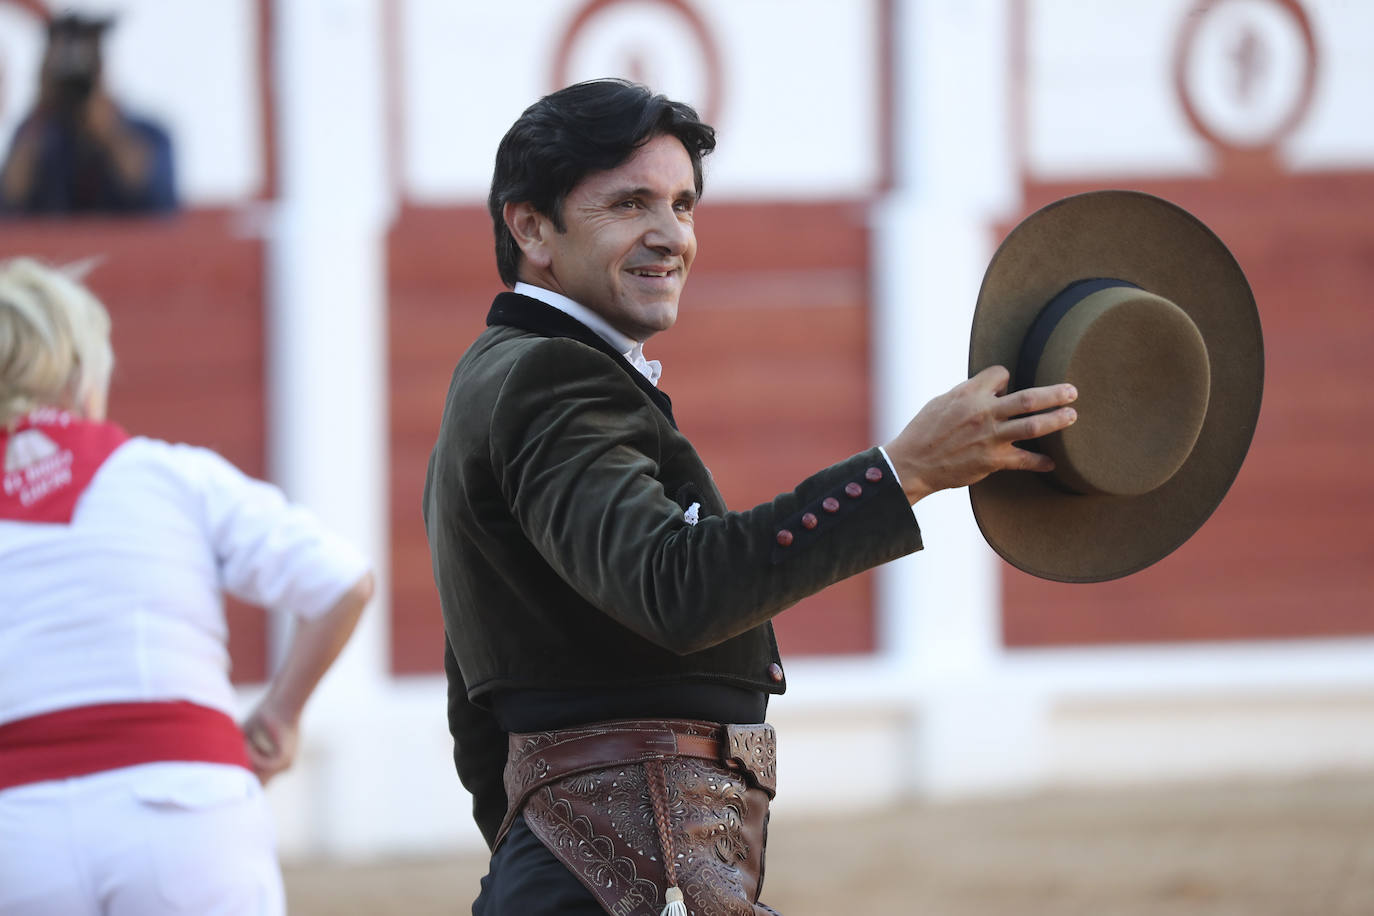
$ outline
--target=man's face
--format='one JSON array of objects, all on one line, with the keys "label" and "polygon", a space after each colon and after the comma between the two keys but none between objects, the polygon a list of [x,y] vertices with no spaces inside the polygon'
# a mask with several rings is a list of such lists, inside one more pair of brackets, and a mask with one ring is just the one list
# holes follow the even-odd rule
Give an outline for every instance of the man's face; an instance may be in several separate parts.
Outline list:
[{"label": "man's face", "polygon": [[48,91],[54,94],[56,101],[63,106],[74,107],[83,104],[90,95],[100,77],[101,63],[101,30],[94,28],[64,28],[50,34],[42,66],[42,77]]},{"label": "man's face", "polygon": [[548,218],[537,213],[539,243],[532,247],[524,245],[521,279],[552,289],[593,310],[619,331],[640,342],[672,326],[677,317],[678,301],[696,252],[693,219],[697,196],[691,160],[683,144],[673,136],[661,135],[644,144],[620,167],[586,176],[566,197],[563,207],[564,232],[559,232]]}]

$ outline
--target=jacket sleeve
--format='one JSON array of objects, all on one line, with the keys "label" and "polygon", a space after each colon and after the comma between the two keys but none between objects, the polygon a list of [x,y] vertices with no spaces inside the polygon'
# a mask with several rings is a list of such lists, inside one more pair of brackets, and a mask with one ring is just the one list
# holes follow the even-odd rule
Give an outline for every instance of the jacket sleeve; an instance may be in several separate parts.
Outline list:
[{"label": "jacket sleeve", "polygon": [[694,526],[684,520],[682,507],[665,494],[659,473],[674,448],[688,448],[678,436],[668,436],[653,407],[606,356],[573,341],[551,339],[517,362],[505,379],[492,415],[491,462],[515,518],[543,558],[586,600],[647,640],[680,654],[698,651],[755,627],[802,598],[844,578],[921,548],[920,534],[908,502],[876,447],[814,474],[790,491],[749,510],[703,518]]}]

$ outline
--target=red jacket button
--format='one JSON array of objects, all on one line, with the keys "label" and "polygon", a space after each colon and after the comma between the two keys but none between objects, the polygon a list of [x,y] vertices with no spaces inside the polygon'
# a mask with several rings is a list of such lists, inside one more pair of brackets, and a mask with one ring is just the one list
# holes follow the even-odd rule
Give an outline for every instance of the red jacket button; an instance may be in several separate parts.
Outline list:
[{"label": "red jacket button", "polygon": [[794,535],[789,529],[782,529],[777,532],[776,539],[778,544],[783,547],[789,546],[793,543]]},{"label": "red jacket button", "polygon": [[839,501],[833,497],[828,497],[823,500],[822,505],[823,510],[829,513],[836,513],[839,509]]},{"label": "red jacket button", "polygon": [[801,517],[801,523],[803,527],[809,530],[814,529],[818,523],[818,519],[816,515],[808,512]]},{"label": "red jacket button", "polygon": [[845,486],[845,494],[851,498],[858,498],[862,493],[862,486],[856,482],[851,482]]},{"label": "red jacket button", "polygon": [[776,663],[771,663],[768,668],[768,676],[775,682],[781,682],[783,679],[783,671],[780,665]]},{"label": "red jacket button", "polygon": [[865,473],[865,478],[870,482],[876,483],[882,479],[883,473],[881,469],[875,466],[867,469]]}]

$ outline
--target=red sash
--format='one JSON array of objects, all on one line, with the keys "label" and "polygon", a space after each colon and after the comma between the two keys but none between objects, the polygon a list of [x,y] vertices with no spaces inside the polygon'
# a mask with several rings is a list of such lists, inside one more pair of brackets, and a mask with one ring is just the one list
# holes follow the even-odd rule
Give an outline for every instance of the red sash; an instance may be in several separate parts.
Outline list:
[{"label": "red sash", "polygon": [[54,408],[38,408],[23,418],[14,430],[0,429],[0,455],[3,459],[3,484],[0,488],[0,520],[70,524],[78,500],[104,462],[129,436],[116,424],[85,420],[67,411]]},{"label": "red sash", "polygon": [[175,761],[232,764],[251,770],[242,733],[231,717],[217,710],[184,701],[101,704],[60,710],[0,725],[0,790],[30,783],[70,778],[140,764]]}]

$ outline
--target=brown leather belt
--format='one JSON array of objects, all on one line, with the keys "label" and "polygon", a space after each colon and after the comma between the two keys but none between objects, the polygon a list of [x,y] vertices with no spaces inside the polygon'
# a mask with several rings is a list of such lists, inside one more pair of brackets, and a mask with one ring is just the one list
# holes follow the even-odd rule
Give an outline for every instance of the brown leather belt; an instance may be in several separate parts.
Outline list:
[{"label": "brown leather belt", "polygon": [[517,816],[523,815],[529,829],[583,884],[612,916],[658,916],[664,901],[679,899],[693,912],[765,916],[776,912],[757,901],[762,885],[768,803],[776,791],[776,746],[770,725],[721,725],[700,720],[619,720],[554,731],[510,735],[505,779],[509,808],[495,840],[499,845]]}]

